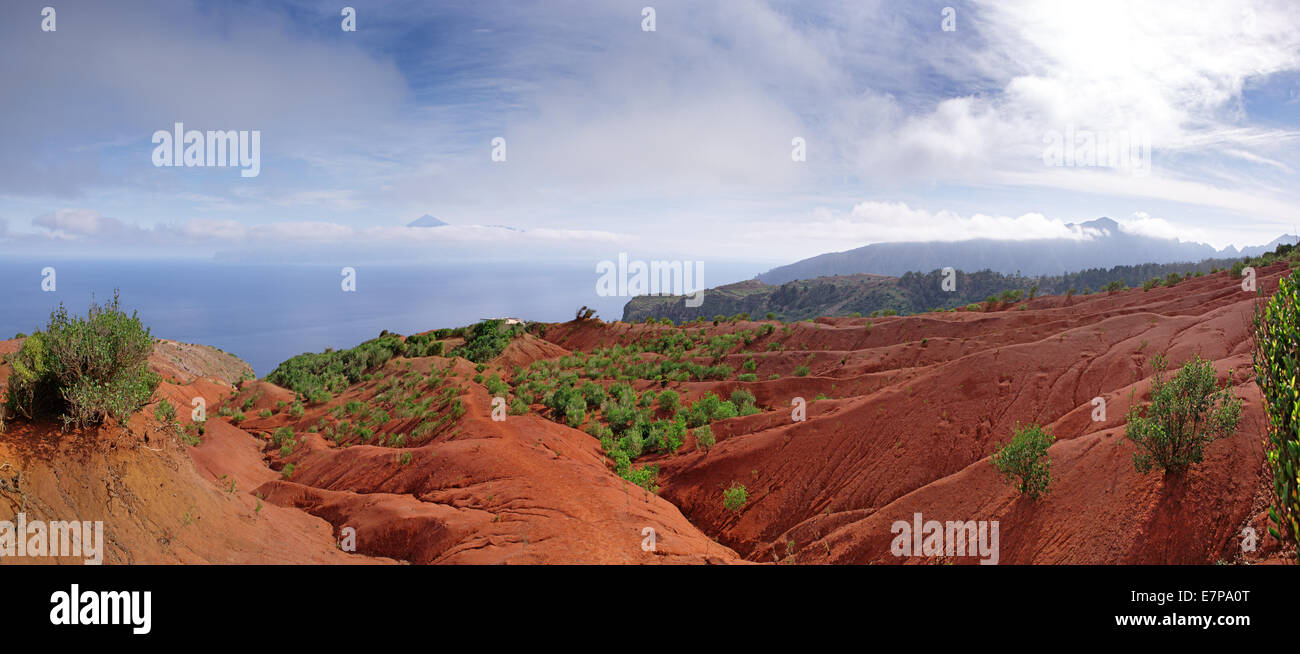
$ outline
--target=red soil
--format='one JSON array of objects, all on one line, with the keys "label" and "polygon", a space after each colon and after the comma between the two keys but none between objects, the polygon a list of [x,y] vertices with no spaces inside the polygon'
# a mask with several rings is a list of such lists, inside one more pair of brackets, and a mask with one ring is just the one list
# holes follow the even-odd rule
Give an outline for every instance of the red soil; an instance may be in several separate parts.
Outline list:
[{"label": "red soil", "polygon": [[[176,407],[180,423],[190,424],[192,398],[201,397],[215,407],[220,397],[234,394],[234,381],[248,369],[246,363],[207,347],[164,342],[156,347],[149,364],[164,377],[151,403],[122,426],[110,420],[95,429],[63,431],[58,424],[11,421],[0,438],[0,520],[11,521],[21,512],[31,521],[104,521],[104,563],[166,564],[173,563],[394,563],[390,560],[345,553],[338,548],[329,524],[317,518],[258,499],[250,490],[276,476],[262,462],[260,443],[247,433],[218,420],[209,420],[201,446],[188,448],[173,430],[154,418],[153,410],[164,397]],[[16,563],[82,563],[83,558],[25,558],[4,560]],[[17,351],[20,341],[0,342],[0,353]],[[0,366],[0,384],[9,378],[9,366]]]},{"label": "red soil", "polygon": [[[22,494],[0,492],[0,519],[23,497],[29,513],[107,520],[113,561],[512,563],[712,563],[780,561],[802,563],[974,563],[977,557],[894,557],[892,524],[921,512],[926,520],[999,521],[1001,563],[1208,563],[1240,560],[1242,528],[1251,524],[1262,538],[1250,560],[1280,560],[1262,517],[1269,496],[1262,448],[1265,421],[1251,370],[1250,320],[1255,297],[1225,272],[1151,290],[1033,299],[1025,310],[938,313],[877,319],[831,318],[787,325],[720,359],[736,371],[752,356],[758,380],[672,383],[684,401],[745,387],[763,412],[713,423],[717,446],[699,453],[691,436],[677,454],[643,456],[635,463],[660,465],[660,492],[654,495],[615,476],[595,437],[532,412],[492,421],[492,400],[473,363],[439,357],[396,359],[323,405],[307,406],[299,418],[286,409],[294,394],[267,382],[234,383],[241,374],[226,358],[177,346],[155,352],[154,365],[168,378],[154,398],[172,401],[185,424],[195,395],[207,398],[210,415],[202,445],[188,448],[160,430],[149,406],[123,430],[113,425],[71,438],[55,438],[50,428],[16,424],[0,440],[0,463],[12,461],[24,472]],[[1122,437],[1131,397],[1147,399],[1154,354],[1166,354],[1173,369],[1195,355],[1209,359],[1245,404],[1236,434],[1210,445],[1204,461],[1180,477],[1134,472],[1133,445]],[[417,422],[394,414],[372,442],[336,442],[310,430],[336,406],[373,400],[386,381],[450,367],[451,377],[423,397],[454,389],[466,412],[425,437],[384,446],[382,435],[410,432]],[[673,327],[585,320],[547,326],[544,338],[523,336],[484,369],[485,375],[604,346],[630,344]],[[999,478],[988,457],[1020,424],[1033,422],[1053,433],[1051,493],[1035,502],[1021,497]],[[721,491],[735,482],[746,485],[749,501],[737,512],[723,508]],[[216,413],[225,400],[238,405],[254,400],[238,427]],[[760,328],[762,321],[700,326],[709,336]],[[284,454],[268,439],[286,425],[298,439]],[[1285,266],[1259,270],[1262,291],[1273,292]],[[356,553],[341,552],[335,544],[346,528],[356,529]],[[792,422],[791,403],[796,396],[807,401],[807,420]],[[1106,419],[1092,421],[1095,397],[1105,399]],[[642,548],[647,526],[658,536],[654,552]],[[638,390],[659,384],[641,379]]]}]

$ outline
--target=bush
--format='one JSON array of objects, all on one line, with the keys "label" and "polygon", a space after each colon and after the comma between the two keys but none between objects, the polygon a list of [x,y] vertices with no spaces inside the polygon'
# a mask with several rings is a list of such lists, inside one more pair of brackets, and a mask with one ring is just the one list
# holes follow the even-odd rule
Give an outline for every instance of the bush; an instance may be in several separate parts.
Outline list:
[{"label": "bush", "polygon": [[1202,462],[1204,447],[1217,438],[1225,437],[1233,433],[1240,417],[1242,402],[1231,394],[1231,383],[1218,390],[1215,372],[1210,362],[1195,357],[1181,368],[1171,381],[1165,379],[1167,363],[1163,356],[1157,355],[1153,359],[1155,374],[1152,384],[1151,402],[1143,415],[1135,404],[1129,409],[1125,436],[1139,447],[1133,458],[1136,470],[1144,474],[1158,465],[1167,472],[1180,473],[1193,463]]},{"label": "bush", "polygon": [[810,373],[810,369],[808,365],[801,365],[796,367],[793,375],[801,377],[806,376]]},{"label": "bush", "polygon": [[739,511],[747,503],[748,495],[745,486],[734,481],[731,486],[723,491],[723,506],[728,510],[735,512]]},{"label": "bush", "polygon": [[680,405],[679,401],[680,397],[678,393],[671,389],[666,389],[657,396],[657,402],[659,410],[671,415],[676,413]]},{"label": "bush", "polygon": [[1300,369],[1300,281],[1294,273],[1280,280],[1278,290],[1266,305],[1257,306],[1254,321],[1255,347],[1253,357],[1256,381],[1261,390],[1270,423],[1266,445],[1266,457],[1273,474],[1274,500],[1269,511],[1272,524],[1268,530],[1280,541],[1291,545],[1300,561],[1300,457],[1300,389],[1296,382]]},{"label": "bush", "polygon": [[729,399],[731,403],[739,409],[755,406],[755,396],[747,390],[738,388],[732,392]]},{"label": "bush", "polygon": [[1039,425],[1032,424],[1023,428],[1017,425],[1010,442],[996,450],[991,458],[992,463],[1000,472],[1007,483],[1015,484],[1018,491],[1035,500],[1047,493],[1051,478],[1050,471],[1051,462],[1047,455],[1047,450],[1054,441],[1054,437],[1044,432]]},{"label": "bush", "polygon": [[1162,281],[1158,278],[1151,278],[1143,283],[1143,288],[1144,292],[1149,290],[1160,285]]},{"label": "bush", "polygon": [[1181,282],[1183,278],[1179,273],[1175,272],[1171,272],[1167,274],[1164,282],[1167,287],[1172,287]]},{"label": "bush", "polygon": [[119,296],[115,293],[112,301],[103,305],[92,302],[85,319],[70,316],[63,304],[52,313],[45,332],[37,331],[25,340],[20,350],[6,358],[12,369],[4,402],[11,413],[32,420],[44,415],[58,415],[68,426],[85,427],[97,424],[106,416],[123,423],[148,402],[160,380],[146,365],[154,340],[134,312],[129,317],[120,309]]},{"label": "bush", "polygon": [[716,442],[710,426],[704,425],[692,430],[696,440],[697,449],[707,452]]},{"label": "bush", "polygon": [[601,406],[606,397],[606,392],[602,386],[593,382],[585,382],[580,389],[580,393],[584,400],[588,408],[595,408]]},{"label": "bush", "polygon": [[501,380],[498,374],[494,373],[486,379],[486,387],[489,393],[494,396],[504,396],[508,394],[509,388],[507,384]]},{"label": "bush", "polygon": [[294,439],[294,430],[290,427],[280,427],[275,429],[272,435],[272,441],[275,446],[279,447],[284,445]]},{"label": "bush", "polygon": [[499,356],[513,338],[522,334],[523,330],[519,325],[509,326],[501,319],[492,319],[483,321],[468,328],[465,338],[465,344],[452,351],[450,356],[461,356],[474,363],[484,363]]},{"label": "bush", "polygon": [[579,398],[575,398],[565,405],[564,412],[564,418],[567,425],[576,429],[585,419],[585,414],[586,404]]},{"label": "bush", "polygon": [[168,401],[164,397],[155,408],[154,413],[155,418],[160,422],[169,425],[176,421],[176,412],[175,407]]}]

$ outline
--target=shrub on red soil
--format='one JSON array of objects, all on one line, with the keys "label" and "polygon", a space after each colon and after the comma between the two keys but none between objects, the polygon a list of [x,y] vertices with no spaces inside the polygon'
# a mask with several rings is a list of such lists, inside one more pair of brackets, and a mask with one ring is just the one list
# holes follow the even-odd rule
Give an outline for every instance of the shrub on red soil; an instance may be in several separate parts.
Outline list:
[{"label": "shrub on red soil", "polygon": [[1038,425],[1032,424],[1022,428],[1017,424],[1011,441],[997,450],[991,457],[992,462],[1007,482],[1015,485],[1018,491],[1035,500],[1047,493],[1051,478],[1050,471],[1051,462],[1047,455],[1047,450],[1055,439]]},{"label": "shrub on red soil", "polygon": [[1138,451],[1133,455],[1137,472],[1145,473],[1157,466],[1171,473],[1181,473],[1191,465],[1202,461],[1204,448],[1213,440],[1231,435],[1235,430],[1241,414],[1242,401],[1231,394],[1231,382],[1221,389],[1217,388],[1215,372],[1211,363],[1196,356],[1182,367],[1172,380],[1166,380],[1167,362],[1163,356],[1153,357],[1155,373],[1152,383],[1151,402],[1144,414],[1134,405],[1127,415],[1126,437],[1137,445]]}]

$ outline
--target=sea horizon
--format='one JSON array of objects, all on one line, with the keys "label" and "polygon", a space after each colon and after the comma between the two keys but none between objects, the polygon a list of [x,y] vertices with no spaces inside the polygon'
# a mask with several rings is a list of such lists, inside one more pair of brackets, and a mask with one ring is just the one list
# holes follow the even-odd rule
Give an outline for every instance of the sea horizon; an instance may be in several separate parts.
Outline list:
[{"label": "sea horizon", "polygon": [[[581,305],[595,308],[600,319],[618,320],[629,297],[597,296],[595,263],[488,263],[468,270],[459,262],[356,264],[356,292],[344,292],[341,287],[343,266],[320,263],[248,263],[213,260],[156,259],[152,260],[80,260],[34,259],[0,262],[0,275],[12,281],[6,309],[0,316],[0,339],[44,329],[51,312],[62,303],[73,314],[83,314],[92,301],[107,302],[117,290],[123,310],[137,312],[154,337],[217,347],[249,363],[258,377],[265,376],[283,361],[298,354],[351,347],[386,330],[408,335],[434,329],[464,326],[485,319],[511,317],[527,321],[560,322],[570,320]],[[752,278],[768,264],[710,263],[705,280],[708,288]],[[54,268],[54,291],[43,290],[44,268]]]}]

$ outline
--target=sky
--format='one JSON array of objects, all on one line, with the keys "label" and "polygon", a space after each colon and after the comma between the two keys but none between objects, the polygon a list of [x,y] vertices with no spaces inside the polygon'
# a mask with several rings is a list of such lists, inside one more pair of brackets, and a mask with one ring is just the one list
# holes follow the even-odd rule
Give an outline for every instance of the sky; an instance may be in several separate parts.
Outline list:
[{"label": "sky", "polygon": [[[1300,8],[1293,2],[798,1],[352,1],[356,30],[345,31],[342,2],[41,2],[6,1],[0,24],[0,256],[312,260],[520,260],[687,259],[782,263],[880,241],[1088,237],[1068,225],[1108,215],[1128,231],[1241,248],[1300,231]],[[171,132],[177,122],[186,130],[258,132],[257,175],[245,177],[241,167],[159,165],[157,131]],[[404,226],[425,213],[451,224],[433,229]],[[53,32],[41,11],[55,8]]]}]

